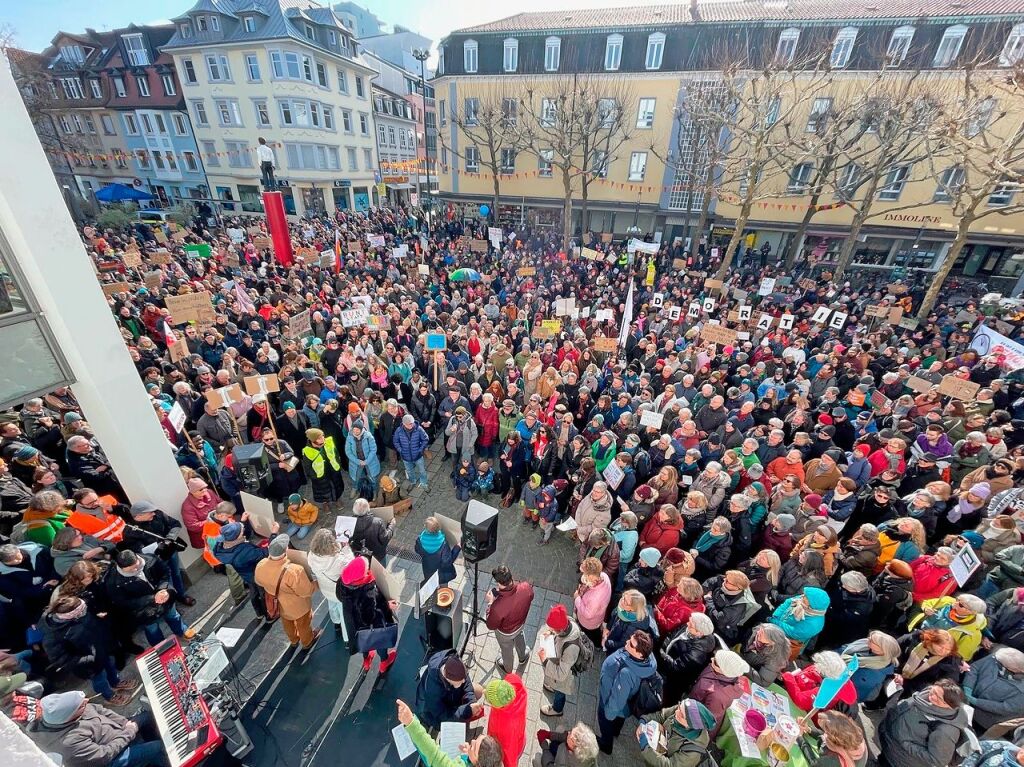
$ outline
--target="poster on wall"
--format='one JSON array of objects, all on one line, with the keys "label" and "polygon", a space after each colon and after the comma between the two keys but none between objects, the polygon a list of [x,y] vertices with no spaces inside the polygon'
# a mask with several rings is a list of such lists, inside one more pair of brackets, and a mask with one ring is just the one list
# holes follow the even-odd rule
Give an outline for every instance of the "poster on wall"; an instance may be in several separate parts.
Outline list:
[{"label": "poster on wall", "polygon": [[353,196],[354,198],[354,207],[356,211],[364,212],[370,209],[370,200],[368,192],[362,192],[356,191]]}]

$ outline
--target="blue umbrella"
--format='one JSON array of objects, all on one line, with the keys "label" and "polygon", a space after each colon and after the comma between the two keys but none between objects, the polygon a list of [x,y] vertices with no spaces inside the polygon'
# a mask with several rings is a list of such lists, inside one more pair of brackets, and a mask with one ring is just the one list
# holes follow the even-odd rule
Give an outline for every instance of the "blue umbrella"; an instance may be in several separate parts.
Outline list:
[{"label": "blue umbrella", "polygon": [[96,199],[101,202],[115,202],[129,200],[150,200],[155,199],[154,195],[148,193],[123,184],[114,183],[104,187],[95,193]]}]

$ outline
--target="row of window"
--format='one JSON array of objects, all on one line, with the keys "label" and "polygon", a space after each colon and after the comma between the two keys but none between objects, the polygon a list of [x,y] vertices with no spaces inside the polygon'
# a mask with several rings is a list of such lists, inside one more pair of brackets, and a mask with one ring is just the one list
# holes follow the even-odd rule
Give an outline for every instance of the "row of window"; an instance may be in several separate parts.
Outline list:
[{"label": "row of window", "polygon": [[[87,96],[81,79],[75,76],[59,77],[59,83],[65,99],[69,100],[98,99],[103,99],[103,91],[100,79],[96,78],[88,78],[89,95]],[[135,75],[136,94],[140,97],[148,98],[152,96],[149,79],[146,75]],[[172,74],[163,74],[160,78],[164,96],[172,97],[177,95],[176,83]],[[110,78],[113,88],[116,98],[127,98],[127,91],[125,78],[121,75],[114,75]],[[57,100],[58,96],[57,82],[49,81],[49,88],[51,97]]]},{"label": "row of window", "polygon": [[[329,90],[331,85],[327,65],[308,55],[294,51],[273,49],[268,51],[271,76],[275,80],[291,80],[310,83]],[[208,82],[213,83],[233,82],[229,61],[224,54],[205,54],[203,58]],[[262,81],[261,63],[257,52],[244,53],[246,79],[251,83]],[[187,85],[199,84],[199,76],[195,61],[190,57],[184,57],[180,60],[182,81]],[[338,86],[338,92],[349,94],[348,72],[339,66],[335,74]],[[362,75],[354,75],[355,95],[359,98],[366,98],[366,84]]]},{"label": "row of window", "polygon": [[[147,135],[170,135],[167,122],[163,114],[158,112],[122,113],[125,134],[130,136]],[[97,127],[92,117],[88,115],[71,114],[58,116],[57,121],[62,132],[66,134],[78,133],[96,135]],[[174,112],[171,116],[171,125],[176,136],[189,136],[187,117],[183,113]],[[100,114],[100,126],[104,135],[116,137],[117,133],[113,118],[107,114]]]},{"label": "row of window", "polygon": [[[339,147],[325,144],[290,142],[284,142],[284,155],[288,170],[343,170]],[[221,167],[223,158],[229,168],[255,168],[255,158],[250,145],[245,142],[224,141],[226,156],[219,154],[215,141],[201,141],[204,158],[207,167]],[[373,151],[369,149],[362,149],[362,169],[360,165],[357,148],[345,147],[348,171],[371,170],[375,167]]]},{"label": "row of window", "polygon": [[[139,170],[148,170],[153,169],[159,172],[180,173],[182,169],[178,162],[176,153],[170,150],[137,149],[133,151],[136,164]],[[182,163],[187,171],[197,172],[201,169],[195,152],[186,150],[182,152]]]},{"label": "row of window", "polygon": [[[882,201],[894,202],[899,200],[905,186],[910,179],[912,164],[901,164],[890,169],[877,192],[877,198]],[[951,202],[964,182],[964,168],[960,166],[953,166],[942,172],[931,202],[942,203]],[[814,177],[815,166],[813,162],[804,162],[796,165],[790,171],[786,191],[790,194],[807,194]],[[843,168],[837,186],[840,197],[846,198],[854,196],[861,183],[863,170],[856,164],[852,163]],[[1021,185],[1009,182],[998,186],[988,199],[989,206],[1000,207],[1009,205]]]},{"label": "row of window", "polygon": [[[654,124],[656,98],[643,97],[638,100],[635,127],[641,129],[651,129]],[[614,99],[599,99],[598,110],[602,127],[608,127],[614,124],[620,112],[620,107]],[[557,122],[557,100],[552,98],[542,98],[540,120],[543,127],[554,127]],[[474,96],[464,99],[463,119],[466,125],[474,126],[479,124],[479,99]],[[507,125],[515,125],[518,119],[518,100],[511,98],[504,98],[502,106],[502,116]],[[441,126],[447,125],[446,100],[442,99],[438,102]]]},{"label": "row of window", "polygon": [[[345,34],[339,34],[338,30],[329,28],[322,30],[324,34],[320,35],[316,26],[304,21],[302,25],[302,31],[307,40],[340,52],[347,56],[351,50],[348,38]],[[194,30],[201,35],[208,32],[221,32],[220,16],[214,15],[196,15],[192,21],[182,22],[177,29],[182,39],[192,39]],[[256,33],[264,23],[264,19],[260,16],[255,14],[246,14],[241,17],[242,27],[246,33]]]},{"label": "row of window", "polygon": [[[279,126],[336,131],[335,106],[314,100],[293,98],[276,100]],[[213,99],[214,114],[219,127],[245,127],[239,100],[233,98]],[[356,134],[355,126],[358,122],[358,133],[363,136],[370,136],[370,115],[365,112],[354,113],[347,109],[339,109],[341,131],[348,134]],[[256,126],[262,128],[272,127],[271,114],[268,100],[262,99],[253,99],[253,106]],[[209,127],[212,123],[205,99],[191,99],[191,104],[195,121],[198,126]]]},{"label": "row of window", "polygon": [[379,113],[391,115],[410,120],[416,119],[412,105],[401,99],[378,95],[374,95],[374,104],[375,110]]},{"label": "row of window", "polygon": [[[965,25],[953,25],[945,29],[932,61],[933,67],[946,68],[955,64],[969,27]],[[834,38],[829,58],[831,68],[845,68],[849,63],[859,31],[857,27],[849,26],[839,30]],[[888,43],[886,55],[888,62],[894,66],[902,63],[910,51],[916,31],[914,26],[906,25],[894,30]],[[1000,65],[1013,66],[1024,56],[1024,24],[1017,24],[1011,29],[1000,56]],[[776,60],[785,65],[794,62],[801,33],[801,28],[791,27],[781,31],[776,46]],[[648,70],[659,70],[662,66],[666,39],[664,33],[652,33],[647,37],[644,67]],[[617,71],[621,65],[623,49],[623,34],[606,35],[603,67],[607,71]],[[545,39],[544,70],[548,72],[559,72],[561,56],[561,38],[552,36]],[[519,41],[515,38],[506,38],[503,43],[503,72],[517,73],[519,65]],[[479,72],[479,43],[471,39],[463,42],[463,69],[466,74]],[[440,51],[438,74],[443,74],[444,50]]]},{"label": "row of window", "polygon": [[[631,153],[626,180],[632,182],[640,182],[645,180],[648,152],[636,151]],[[607,152],[599,150],[592,152],[589,163],[590,172],[598,178],[607,178],[609,161]],[[515,173],[518,154],[514,148],[504,148],[500,149],[499,172],[507,175]],[[540,177],[550,178],[553,174],[554,149],[541,149],[538,153],[538,169]],[[464,153],[464,170],[468,173],[480,173],[480,152],[477,146],[468,146]],[[442,160],[442,166],[447,164],[446,153]]]},{"label": "row of window", "polygon": [[378,123],[378,145],[382,147],[386,146],[397,147],[404,149],[416,149],[416,140],[414,130],[402,128],[397,128]]}]

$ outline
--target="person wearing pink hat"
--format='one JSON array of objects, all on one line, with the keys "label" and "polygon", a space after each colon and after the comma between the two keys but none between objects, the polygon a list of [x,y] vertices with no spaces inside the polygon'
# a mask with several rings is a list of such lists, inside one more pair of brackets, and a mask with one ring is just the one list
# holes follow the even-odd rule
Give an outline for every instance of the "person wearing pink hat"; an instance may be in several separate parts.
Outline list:
[{"label": "person wearing pink hat", "polygon": [[198,549],[204,549],[205,543],[203,536],[203,528],[210,514],[222,500],[209,486],[206,481],[198,477],[193,477],[187,481],[188,494],[181,506],[181,515],[192,547]]},{"label": "person wearing pink hat", "polygon": [[397,601],[387,599],[377,586],[368,556],[356,556],[342,571],[335,595],[342,604],[344,618],[347,624],[350,652],[360,651],[364,655],[363,670],[368,672],[377,653],[383,653],[379,674],[386,674],[397,658],[396,644],[398,640]]}]

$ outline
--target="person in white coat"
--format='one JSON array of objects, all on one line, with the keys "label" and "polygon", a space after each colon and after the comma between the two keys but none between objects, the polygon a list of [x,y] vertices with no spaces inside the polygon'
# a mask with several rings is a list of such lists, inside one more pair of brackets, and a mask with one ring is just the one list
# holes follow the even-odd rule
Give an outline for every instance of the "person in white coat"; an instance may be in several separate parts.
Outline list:
[{"label": "person in white coat", "polygon": [[321,528],[314,535],[311,541],[307,558],[307,563],[317,582],[327,604],[330,618],[334,625],[336,636],[348,640],[343,619],[342,604],[335,597],[337,585],[344,567],[353,560],[354,556],[347,542],[339,541],[334,531],[328,528]]}]

